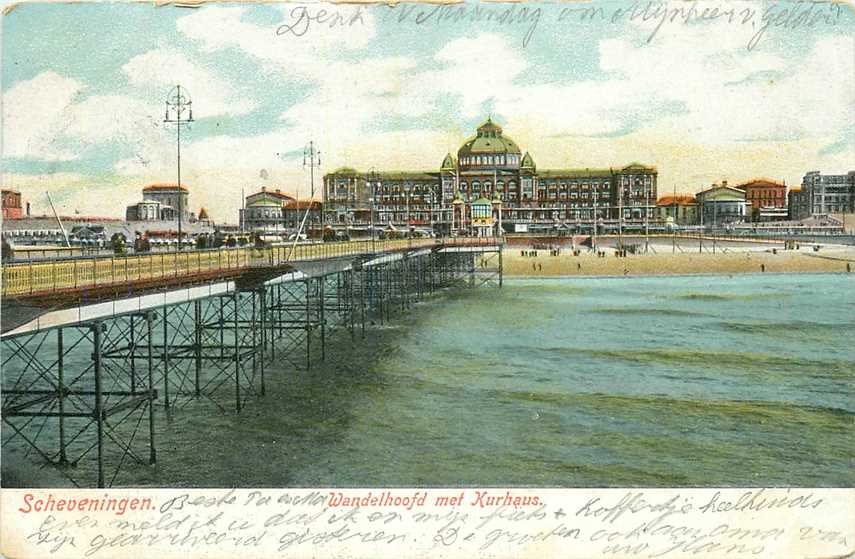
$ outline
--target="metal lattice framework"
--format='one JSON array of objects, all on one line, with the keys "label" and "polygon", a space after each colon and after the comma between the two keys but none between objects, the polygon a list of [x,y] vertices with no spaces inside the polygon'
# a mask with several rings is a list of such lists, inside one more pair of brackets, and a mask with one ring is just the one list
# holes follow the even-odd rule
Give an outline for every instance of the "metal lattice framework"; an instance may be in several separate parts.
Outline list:
[{"label": "metal lattice framework", "polygon": [[39,462],[39,467],[54,466],[76,486],[112,486],[127,463],[154,464],[157,458],[155,412],[160,407],[169,415],[203,399],[224,413],[232,409],[238,414],[252,399],[265,395],[265,365],[273,361],[286,362],[296,370],[309,370],[315,361],[327,359],[327,337],[345,331],[354,342],[358,328],[364,337],[367,324],[387,322],[437,290],[502,282],[500,247],[481,246],[478,251],[454,252],[423,250],[375,257],[362,256],[345,269],[311,276],[286,276],[251,289],[234,290],[158,307],[2,337],[3,447],[4,456]]}]

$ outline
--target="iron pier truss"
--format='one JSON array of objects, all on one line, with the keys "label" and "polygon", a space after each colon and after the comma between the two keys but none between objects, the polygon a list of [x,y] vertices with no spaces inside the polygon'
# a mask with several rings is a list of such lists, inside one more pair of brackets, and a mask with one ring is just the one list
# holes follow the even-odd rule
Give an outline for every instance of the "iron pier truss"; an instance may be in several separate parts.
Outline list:
[{"label": "iron pier truss", "polygon": [[319,361],[330,359],[328,341],[334,335],[358,343],[372,325],[387,323],[427,297],[441,290],[502,284],[501,244],[493,245],[437,247],[390,253],[366,254],[320,270],[293,272],[249,287],[229,282],[226,288],[171,303],[156,305],[139,304],[132,310],[103,314],[79,312],[77,320],[10,331],[0,339],[2,350],[2,381],[3,459],[12,458],[41,468],[52,467],[76,487],[108,487],[122,483],[121,472],[127,467],[146,467],[158,461],[156,418],[169,417],[203,400],[213,403],[205,409],[238,414],[255,399],[265,396],[265,382],[272,362],[283,363],[294,375],[308,370]]}]

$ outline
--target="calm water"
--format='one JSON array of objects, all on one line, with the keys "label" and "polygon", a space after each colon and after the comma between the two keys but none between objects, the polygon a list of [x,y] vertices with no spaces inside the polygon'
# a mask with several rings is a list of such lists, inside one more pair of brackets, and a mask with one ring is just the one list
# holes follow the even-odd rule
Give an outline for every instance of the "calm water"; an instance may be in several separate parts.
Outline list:
[{"label": "calm water", "polygon": [[137,485],[274,486],[528,485],[555,486],[855,485],[855,277],[842,275],[758,276],[527,280],[506,281],[504,289],[484,288],[424,302],[353,350],[348,337],[340,336],[329,352],[342,358],[309,373],[298,373],[281,366],[269,375],[268,395],[238,416],[192,406],[177,413],[169,423],[159,416],[158,468],[130,467],[121,483]]}]

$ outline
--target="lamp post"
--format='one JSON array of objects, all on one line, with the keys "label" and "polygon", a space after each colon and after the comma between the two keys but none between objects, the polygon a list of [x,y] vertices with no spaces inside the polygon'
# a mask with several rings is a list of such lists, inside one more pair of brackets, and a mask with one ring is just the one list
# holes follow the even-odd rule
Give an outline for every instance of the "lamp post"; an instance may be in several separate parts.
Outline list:
[{"label": "lamp post", "polygon": [[[320,167],[321,163],[320,157],[321,153],[314,145],[313,141],[310,141],[308,145],[304,148],[303,157],[303,167],[309,167],[310,173],[310,194],[309,203],[307,207],[306,215],[303,220],[304,224],[312,206],[314,194],[314,170],[315,166]],[[325,212],[326,210],[325,203],[326,195],[325,197],[326,185],[322,193],[321,216],[321,234],[322,242],[325,229]]]},{"label": "lamp post", "polygon": [[595,253],[596,251],[597,221],[597,215],[598,193],[598,185],[594,183],[593,188],[593,217],[592,240],[592,249]]},{"label": "lamp post", "polygon": [[181,136],[180,132],[182,126],[187,125],[193,122],[192,109],[192,101],[188,91],[177,85],[171,89],[166,98],[166,106],[164,124],[176,124],[177,161],[178,231],[178,251],[182,250],[183,246],[182,230],[183,206],[181,180],[181,152],[180,148]]},{"label": "lamp post", "polygon": [[459,209],[460,215],[460,221],[458,226],[458,230],[463,230],[464,218],[463,212],[465,211],[465,207],[464,202],[458,190],[452,203],[452,232],[453,236],[457,236],[454,230],[454,215]]},{"label": "lamp post", "polygon": [[374,167],[371,167],[368,172],[367,177],[367,181],[371,189],[370,202],[370,226],[371,230],[372,252],[375,252],[375,233],[374,216],[375,210],[376,188],[377,184],[379,181],[379,176]]},{"label": "lamp post", "polygon": [[495,190],[492,202],[493,207],[496,211],[498,220],[497,221],[496,237],[503,237],[502,218],[501,211],[502,213],[502,201],[499,195],[498,190]]},{"label": "lamp post", "polygon": [[645,207],[644,212],[645,220],[644,224],[645,230],[645,253],[647,253],[649,248],[649,198],[650,190],[649,185],[645,183]]}]

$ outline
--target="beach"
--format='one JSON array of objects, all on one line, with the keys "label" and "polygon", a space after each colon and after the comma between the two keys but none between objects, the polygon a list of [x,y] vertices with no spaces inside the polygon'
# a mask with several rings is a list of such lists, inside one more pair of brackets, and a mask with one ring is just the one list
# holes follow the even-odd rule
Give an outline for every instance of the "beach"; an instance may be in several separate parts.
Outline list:
[{"label": "beach", "polygon": [[706,274],[785,273],[845,273],[855,271],[855,247],[824,247],[819,251],[813,251],[812,247],[803,247],[799,250],[773,249],[767,246],[728,247],[718,248],[714,254],[710,245],[704,247],[704,252],[699,252],[696,245],[693,253],[685,246],[678,250],[660,244],[647,252],[618,257],[612,248],[601,249],[605,256],[599,256],[588,248],[581,248],[578,256],[574,256],[571,248],[562,248],[556,256],[548,249],[535,250],[524,247],[506,247],[503,251],[503,274],[507,277],[632,276]]}]

